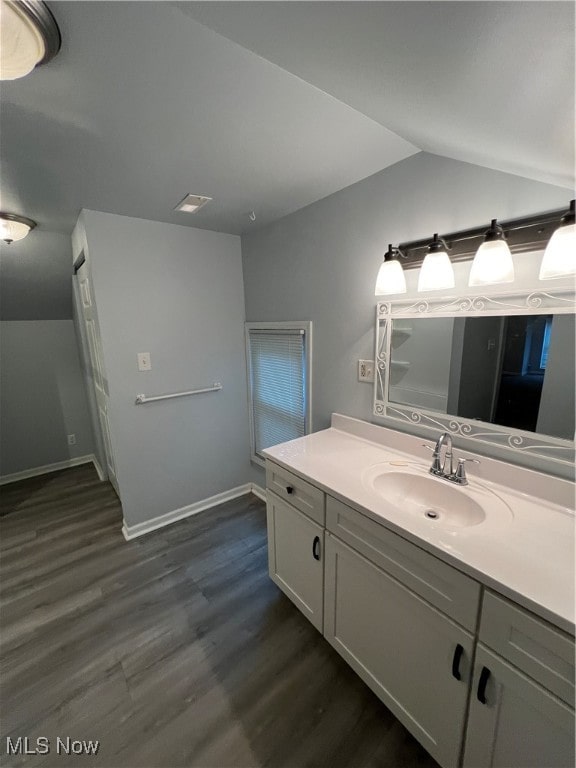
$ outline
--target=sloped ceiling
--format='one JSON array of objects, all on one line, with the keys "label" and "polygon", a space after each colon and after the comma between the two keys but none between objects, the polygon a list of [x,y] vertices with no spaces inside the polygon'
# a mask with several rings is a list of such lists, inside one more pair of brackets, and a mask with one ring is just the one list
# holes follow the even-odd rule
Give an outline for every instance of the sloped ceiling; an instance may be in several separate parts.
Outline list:
[{"label": "sloped ceiling", "polygon": [[574,185],[574,32],[574,2],[511,2],[206,2],[178,3],[180,9],[213,29],[320,88],[398,134],[422,150],[568,188]]},{"label": "sloped ceiling", "polygon": [[[70,308],[68,236],[82,207],[237,234],[254,230],[423,150],[567,188],[574,184],[574,6],[573,2],[154,2],[49,2],[62,31],[63,48],[53,60],[21,80],[2,83],[0,121],[1,209],[35,218],[39,225],[25,241],[2,248],[3,317],[23,319],[32,307],[34,317],[62,317]],[[172,210],[187,193],[207,195],[215,199],[193,217]]]},{"label": "sloped ceiling", "polygon": [[[572,185],[574,166],[574,5],[570,2],[119,2],[51,2],[63,35],[63,48],[54,60],[23,79],[2,84],[2,208],[37,219],[41,228],[69,233],[82,207],[234,233],[259,227],[402,160],[421,149],[565,187]],[[211,196],[215,200],[194,216],[173,212],[173,207],[188,192]],[[247,217],[254,210],[256,223]]]},{"label": "sloped ceiling", "polygon": [[[62,31],[63,48],[54,60],[25,78],[2,84],[2,117],[3,207],[26,215],[59,231],[71,231],[81,207],[239,234],[251,224],[248,213],[254,209],[259,227],[416,153],[418,149],[379,123],[279,67],[208,29],[167,2],[65,2],[50,4]],[[172,210],[186,193],[206,195],[214,200],[194,217]]]}]

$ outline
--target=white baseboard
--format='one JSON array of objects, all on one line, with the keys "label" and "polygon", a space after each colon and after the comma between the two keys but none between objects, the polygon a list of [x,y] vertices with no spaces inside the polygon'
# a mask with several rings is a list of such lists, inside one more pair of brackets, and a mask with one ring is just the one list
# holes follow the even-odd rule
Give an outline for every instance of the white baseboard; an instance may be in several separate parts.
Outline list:
[{"label": "white baseboard", "polygon": [[143,522],[130,526],[124,521],[122,528],[123,537],[128,541],[173,523],[249,493],[253,493],[259,498],[266,501],[265,490],[252,483],[245,484],[189,505],[172,511]]},{"label": "white baseboard", "polygon": [[99,467],[97,464],[96,457],[92,454],[50,464],[45,465],[14,473],[0,476],[0,485],[3,485],[61,470],[89,463],[93,463],[100,477]]},{"label": "white baseboard", "polygon": [[103,481],[108,479],[106,474],[104,472],[96,456],[94,454],[92,460],[96,471],[98,475],[100,481]]},{"label": "white baseboard", "polygon": [[266,493],[265,489],[261,488],[261,487],[254,483],[252,483],[251,486],[251,492],[260,499],[265,502],[267,501]]}]

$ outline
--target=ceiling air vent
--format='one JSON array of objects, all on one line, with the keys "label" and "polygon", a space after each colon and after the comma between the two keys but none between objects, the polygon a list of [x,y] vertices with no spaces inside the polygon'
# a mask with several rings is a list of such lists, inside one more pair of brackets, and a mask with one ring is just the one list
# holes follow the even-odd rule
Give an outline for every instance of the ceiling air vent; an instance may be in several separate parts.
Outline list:
[{"label": "ceiling air vent", "polygon": [[190,213],[195,213],[207,203],[213,199],[209,197],[189,194],[188,194],[177,205],[174,210]]}]

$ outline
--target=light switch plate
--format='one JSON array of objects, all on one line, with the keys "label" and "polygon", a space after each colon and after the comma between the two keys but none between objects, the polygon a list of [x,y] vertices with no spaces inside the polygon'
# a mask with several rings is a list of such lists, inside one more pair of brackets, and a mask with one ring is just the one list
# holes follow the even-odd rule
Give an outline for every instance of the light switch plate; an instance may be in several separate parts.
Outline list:
[{"label": "light switch plate", "polygon": [[152,369],[151,361],[151,357],[149,352],[142,352],[137,354],[138,364],[138,371],[147,371]]},{"label": "light switch plate", "polygon": [[358,380],[362,382],[369,382],[369,383],[374,381],[374,361],[370,360],[358,360]]}]

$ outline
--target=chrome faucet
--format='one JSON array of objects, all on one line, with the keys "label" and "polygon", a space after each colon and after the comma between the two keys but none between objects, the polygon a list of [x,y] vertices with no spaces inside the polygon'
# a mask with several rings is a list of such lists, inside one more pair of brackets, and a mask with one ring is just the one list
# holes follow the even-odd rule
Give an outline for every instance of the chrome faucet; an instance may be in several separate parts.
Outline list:
[{"label": "chrome faucet", "polygon": [[[452,446],[453,448],[452,438],[450,434],[444,432],[439,437],[434,448],[427,445],[423,445],[428,449],[433,451],[432,464],[429,470],[430,474],[450,481],[460,485],[468,485],[465,469],[465,464],[467,461],[479,464],[479,460],[471,458],[459,458],[457,469],[454,470]],[[445,446],[444,458],[442,461],[442,450]]]},{"label": "chrome faucet", "polygon": [[[453,465],[452,436],[445,432],[440,435],[437,441],[433,453],[433,462],[429,473],[436,475],[445,477],[454,474]],[[446,446],[444,461],[441,462],[442,447]]]}]

